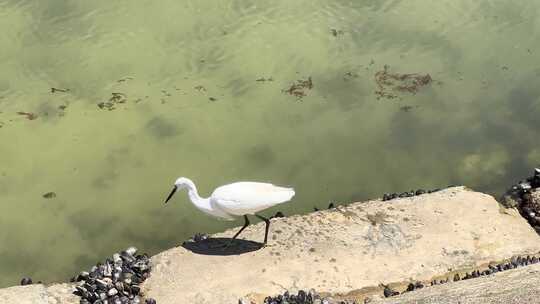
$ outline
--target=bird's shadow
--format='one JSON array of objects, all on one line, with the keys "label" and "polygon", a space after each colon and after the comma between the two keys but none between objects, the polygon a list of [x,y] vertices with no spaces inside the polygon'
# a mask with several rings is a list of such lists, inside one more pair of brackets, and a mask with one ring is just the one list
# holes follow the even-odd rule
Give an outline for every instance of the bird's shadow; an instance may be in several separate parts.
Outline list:
[{"label": "bird's shadow", "polygon": [[252,241],[247,240],[237,239],[233,240],[230,246],[224,246],[232,240],[231,238],[208,238],[197,242],[193,241],[188,241],[184,242],[181,246],[188,250],[192,251],[194,253],[204,255],[219,255],[223,256],[244,254],[250,252],[260,249],[264,246],[264,244]]}]

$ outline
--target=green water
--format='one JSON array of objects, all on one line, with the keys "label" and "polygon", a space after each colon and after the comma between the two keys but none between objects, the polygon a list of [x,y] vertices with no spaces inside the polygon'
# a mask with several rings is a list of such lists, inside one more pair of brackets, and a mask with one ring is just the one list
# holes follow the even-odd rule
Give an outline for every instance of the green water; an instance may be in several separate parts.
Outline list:
[{"label": "green water", "polygon": [[[381,196],[385,192],[460,184],[497,194],[515,180],[531,172],[532,167],[540,163],[540,1],[398,0],[317,1],[311,0],[251,1],[247,0],[79,1],[42,0],[38,1],[0,0],[0,286],[16,285],[23,275],[47,282],[64,280],[130,244],[152,254],[176,245],[196,232],[216,232],[242,223],[211,220],[191,206],[184,192],[176,196],[172,205],[162,204],[176,176],[191,177],[205,196],[221,184],[241,180],[259,180],[294,186],[297,194],[293,202],[279,207],[285,214],[304,213],[332,202],[348,202]],[[390,72],[430,74],[434,81],[415,93],[395,92],[398,98],[377,100],[375,74],[387,65]],[[296,81],[311,78],[314,87],[304,89],[305,96],[299,99],[286,92]],[[119,93],[113,111],[97,104],[109,101],[113,93]],[[46,199],[43,194],[53,191],[57,197]],[[16,112],[34,113],[33,120]],[[51,87],[70,91],[51,93]]]}]

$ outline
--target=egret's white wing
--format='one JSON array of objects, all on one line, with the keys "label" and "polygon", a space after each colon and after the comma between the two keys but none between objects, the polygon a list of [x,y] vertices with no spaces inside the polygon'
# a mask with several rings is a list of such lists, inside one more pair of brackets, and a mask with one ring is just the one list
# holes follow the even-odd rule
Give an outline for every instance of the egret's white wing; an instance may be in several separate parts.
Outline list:
[{"label": "egret's white wing", "polygon": [[229,214],[219,206],[212,200],[210,200],[210,205],[212,206],[212,210],[211,212],[207,212],[207,211],[200,209],[204,212],[216,218],[227,221],[233,221],[236,219],[230,214]]},{"label": "egret's white wing", "polygon": [[238,182],[218,187],[212,194],[211,199],[218,207],[229,214],[236,215],[252,214],[278,204],[288,201],[293,197],[295,193],[293,188],[289,188],[281,187],[266,183],[250,182]]}]

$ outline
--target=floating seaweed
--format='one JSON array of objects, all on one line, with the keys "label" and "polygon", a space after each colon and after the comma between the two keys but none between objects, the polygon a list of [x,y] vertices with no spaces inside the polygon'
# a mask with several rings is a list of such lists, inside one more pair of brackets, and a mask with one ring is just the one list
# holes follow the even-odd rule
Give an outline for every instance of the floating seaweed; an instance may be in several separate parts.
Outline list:
[{"label": "floating seaweed", "polygon": [[375,92],[377,99],[384,98],[391,99],[399,97],[394,93],[395,91],[402,92],[407,92],[415,94],[423,87],[431,83],[433,80],[429,74],[424,74],[412,73],[408,74],[390,73],[388,65],[385,65],[383,70],[375,73],[375,80],[378,88]]},{"label": "floating seaweed", "polygon": [[132,77],[125,77],[123,78],[122,78],[116,81],[119,83],[124,82],[125,82],[129,80],[135,79]]},{"label": "floating seaweed", "polygon": [[257,79],[254,81],[259,82],[264,82],[269,81],[269,82],[273,81],[273,78],[272,77],[266,78],[262,77]]},{"label": "floating seaweed", "polygon": [[112,95],[107,102],[101,102],[96,105],[101,109],[114,110],[116,104],[121,104],[126,102],[127,101],[127,97],[124,93],[114,92],[113,91]]},{"label": "floating seaweed", "polygon": [[48,192],[44,194],[43,195],[44,198],[49,199],[55,198],[57,196],[56,193],[51,191],[52,192]]},{"label": "floating seaweed", "polygon": [[350,80],[354,78],[358,78],[360,76],[356,73],[352,72],[349,71],[349,72],[344,73],[343,78],[344,81],[346,81]]},{"label": "floating seaweed", "polygon": [[332,36],[337,37],[339,35],[343,35],[344,33],[344,31],[343,30],[331,29],[330,30],[330,34],[331,32]]},{"label": "floating seaweed", "polygon": [[207,91],[205,87],[201,85],[197,85],[199,86],[195,86],[194,89],[198,90],[200,92],[205,92]]},{"label": "floating seaweed", "polygon": [[101,102],[96,105],[101,109],[106,109],[111,110],[115,109],[114,106],[114,104],[110,102]]},{"label": "floating seaweed", "polygon": [[51,93],[61,92],[64,93],[71,91],[68,89],[61,89],[52,87],[51,89]]},{"label": "floating seaweed", "polygon": [[417,108],[419,107],[417,106],[403,105],[405,106],[401,106],[400,109],[401,111],[406,112],[410,112],[412,109]]},{"label": "floating seaweed", "polygon": [[37,119],[38,115],[34,113],[28,112],[27,112],[20,111],[16,113],[19,115],[25,116],[28,120],[33,120]]},{"label": "floating seaweed", "polygon": [[66,110],[68,106],[66,105],[60,105],[57,107],[58,111],[58,116],[64,116],[65,114],[65,110]]},{"label": "floating seaweed", "polygon": [[305,91],[307,88],[307,90],[311,90],[313,88],[313,84],[311,76],[310,78],[309,76],[307,80],[301,80],[303,79],[298,80],[294,83],[287,89],[282,91],[298,98],[296,99],[299,99],[307,95]]},{"label": "floating seaweed", "polygon": [[126,99],[127,99],[125,94],[116,92],[118,93],[113,92],[111,98],[108,100],[117,103],[125,103]]},{"label": "floating seaweed", "polygon": [[167,91],[165,90],[161,90],[161,92],[164,96],[169,97],[172,95]]}]

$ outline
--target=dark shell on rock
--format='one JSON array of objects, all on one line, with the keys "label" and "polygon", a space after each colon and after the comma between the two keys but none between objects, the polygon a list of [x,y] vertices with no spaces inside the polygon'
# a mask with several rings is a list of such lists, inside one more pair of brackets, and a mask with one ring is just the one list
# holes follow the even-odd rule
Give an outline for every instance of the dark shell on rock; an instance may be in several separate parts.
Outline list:
[{"label": "dark shell on rock", "polygon": [[387,286],[384,286],[383,295],[386,297],[390,297],[394,296],[399,295],[399,292],[396,291]]},{"label": "dark shell on rock", "polygon": [[286,216],[281,212],[281,211],[277,211],[273,217],[274,218],[281,218]]}]

